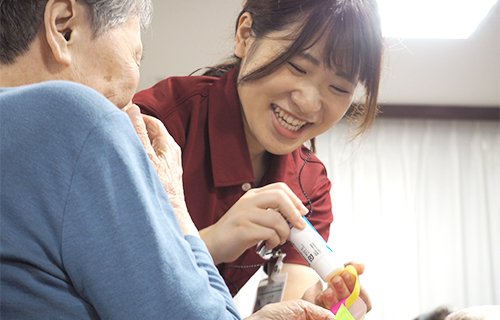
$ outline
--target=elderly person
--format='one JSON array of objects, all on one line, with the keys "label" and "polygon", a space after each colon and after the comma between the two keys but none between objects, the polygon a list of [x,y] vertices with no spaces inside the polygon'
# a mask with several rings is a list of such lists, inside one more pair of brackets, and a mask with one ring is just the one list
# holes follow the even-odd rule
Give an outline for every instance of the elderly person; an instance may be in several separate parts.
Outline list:
[{"label": "elderly person", "polygon": [[[34,0],[12,1],[0,0],[0,76],[1,246],[0,319],[32,319],[57,318],[80,319],[240,319],[227,289],[185,208],[174,212],[164,188],[127,115],[117,108],[127,106],[137,86],[142,48],[139,31],[148,25],[151,14],[151,0]],[[298,319],[325,319],[334,317],[328,311],[303,301],[292,301],[266,307],[249,318]],[[138,127],[144,126],[135,106],[128,109]],[[168,146],[164,130],[160,126],[157,135]],[[178,149],[160,144],[161,147]]]}]

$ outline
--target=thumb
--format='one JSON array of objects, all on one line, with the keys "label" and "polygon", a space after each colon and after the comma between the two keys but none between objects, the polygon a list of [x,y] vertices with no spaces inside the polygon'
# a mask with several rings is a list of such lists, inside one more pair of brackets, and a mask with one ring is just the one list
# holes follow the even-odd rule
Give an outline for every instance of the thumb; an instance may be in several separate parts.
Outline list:
[{"label": "thumb", "polygon": [[145,115],[142,115],[142,119],[145,124],[148,136],[154,150],[157,156],[161,156],[168,152],[168,139],[169,135],[162,122],[161,121],[153,117]]},{"label": "thumb", "polygon": [[141,141],[147,152],[150,157],[156,154],[152,146],[149,138],[147,129],[141,114],[138,106],[134,104],[130,104],[130,105],[123,109],[128,115]]}]

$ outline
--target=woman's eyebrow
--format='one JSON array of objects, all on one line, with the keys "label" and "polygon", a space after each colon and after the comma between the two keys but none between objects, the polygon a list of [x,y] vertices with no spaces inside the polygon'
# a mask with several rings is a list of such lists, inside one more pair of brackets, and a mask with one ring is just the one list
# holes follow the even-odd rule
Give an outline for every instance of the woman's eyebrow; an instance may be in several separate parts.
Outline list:
[{"label": "woman's eyebrow", "polygon": [[306,52],[301,52],[297,54],[297,56],[306,60],[313,64],[313,65],[318,66],[320,65],[320,61],[316,58],[310,54]]}]

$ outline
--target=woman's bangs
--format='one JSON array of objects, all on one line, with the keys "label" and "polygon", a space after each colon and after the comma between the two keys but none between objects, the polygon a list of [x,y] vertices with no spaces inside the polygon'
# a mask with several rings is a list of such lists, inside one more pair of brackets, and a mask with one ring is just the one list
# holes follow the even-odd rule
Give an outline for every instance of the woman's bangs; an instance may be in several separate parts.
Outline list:
[{"label": "woman's bangs", "polygon": [[[325,26],[325,32],[327,39],[325,49],[324,63],[327,67],[332,69],[346,77],[349,81],[354,81],[358,80],[363,81],[363,73],[361,69],[364,63],[365,57],[369,55],[367,45],[363,38],[364,33],[361,29],[361,19],[353,10],[345,12],[346,11],[337,10]],[[335,16],[340,14],[341,17]]]},{"label": "woman's bangs", "polygon": [[331,8],[330,12],[324,12],[319,14],[330,15],[324,25],[324,33],[327,37],[327,41],[324,59],[325,65],[344,75],[352,81],[356,79],[362,83],[370,82],[373,75],[378,73],[380,68],[380,61],[383,44],[380,32],[380,22],[379,17],[375,14],[373,9],[369,8],[371,4],[360,1],[340,0]]}]

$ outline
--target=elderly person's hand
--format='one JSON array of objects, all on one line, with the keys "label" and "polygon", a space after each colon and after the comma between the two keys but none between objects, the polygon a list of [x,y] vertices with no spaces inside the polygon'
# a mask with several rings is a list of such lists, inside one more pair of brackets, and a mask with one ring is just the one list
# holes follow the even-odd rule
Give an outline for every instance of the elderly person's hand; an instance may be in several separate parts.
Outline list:
[{"label": "elderly person's hand", "polygon": [[[338,302],[343,300],[349,296],[354,289],[355,283],[355,278],[348,272],[344,271],[338,276],[333,277],[331,281],[328,283],[328,287],[323,291],[323,284],[320,280],[316,285],[311,286],[304,294],[303,299],[308,301],[313,302],[317,305],[328,309]],[[371,299],[368,293],[360,283],[360,298],[364,301],[367,307],[367,311],[370,311],[372,307]],[[356,270],[359,275],[363,274],[365,268],[363,264],[350,262],[344,265],[352,265]]]},{"label": "elderly person's hand", "polygon": [[302,300],[289,300],[284,302],[269,304],[244,320],[270,319],[277,320],[287,320],[291,319],[298,320],[334,320],[334,316],[333,313],[326,309],[316,306],[309,302]]},{"label": "elderly person's hand", "polygon": [[155,168],[166,191],[179,221],[182,230],[185,235],[194,235],[199,236],[198,231],[193,222],[189,214],[185,203],[182,179],[182,172],[181,152],[180,148],[161,122],[156,118],[141,114],[138,106],[130,103],[122,109],[128,114],[141,141]]}]

